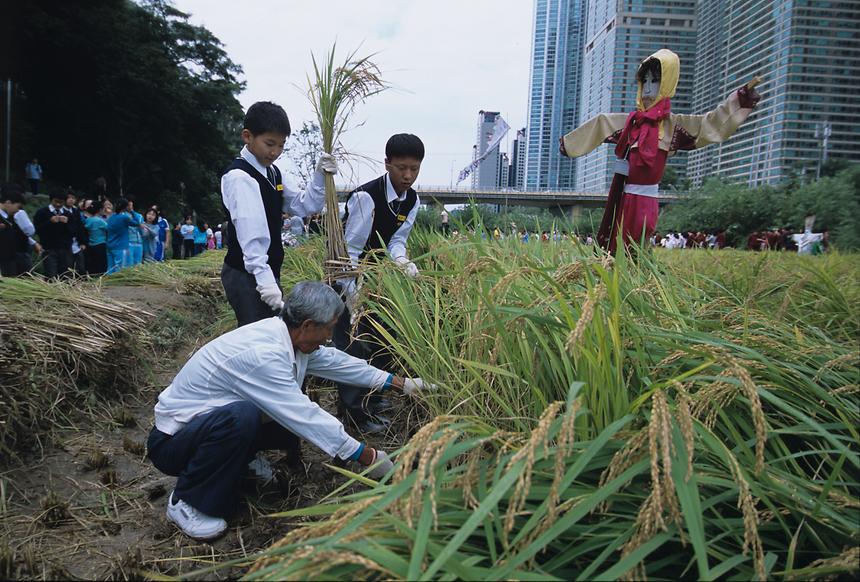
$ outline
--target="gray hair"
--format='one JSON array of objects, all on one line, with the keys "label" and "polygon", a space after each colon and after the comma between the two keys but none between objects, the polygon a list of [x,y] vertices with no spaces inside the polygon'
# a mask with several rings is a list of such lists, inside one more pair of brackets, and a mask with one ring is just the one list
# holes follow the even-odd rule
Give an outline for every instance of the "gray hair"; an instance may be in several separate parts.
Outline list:
[{"label": "gray hair", "polygon": [[304,321],[310,320],[319,325],[324,325],[339,317],[344,310],[344,303],[336,291],[326,284],[315,281],[305,281],[297,284],[293,287],[286,299],[282,317],[289,328],[299,327]]}]

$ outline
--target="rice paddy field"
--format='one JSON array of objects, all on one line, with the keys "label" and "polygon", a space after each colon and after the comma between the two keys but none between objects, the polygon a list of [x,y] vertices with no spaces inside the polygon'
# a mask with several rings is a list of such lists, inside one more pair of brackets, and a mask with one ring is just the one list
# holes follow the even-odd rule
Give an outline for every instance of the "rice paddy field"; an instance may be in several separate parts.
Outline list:
[{"label": "rice paddy field", "polygon": [[[398,402],[396,429],[378,445],[395,452],[396,470],[379,482],[318,463],[338,479],[303,503],[286,502],[259,519],[278,524],[275,533],[251,551],[224,548],[208,562],[197,558],[185,570],[145,557],[114,576],[243,576],[249,579],[842,579],[855,578],[860,560],[860,455],[858,448],[860,255],[834,253],[824,256],[698,250],[641,252],[635,262],[574,244],[443,238],[433,233],[414,232],[408,242],[422,275],[411,280],[387,264],[364,270],[360,310],[375,312],[403,370],[439,384],[438,391]],[[114,376],[92,376],[87,361],[92,350],[117,350],[133,363],[155,340],[145,332],[158,306],[102,312],[84,302],[117,287],[157,287],[208,301],[193,334],[204,339],[231,327],[214,274],[218,254],[194,263],[143,266],[97,284],[58,284],[0,279],[0,331],[7,360],[0,363],[4,389],[1,425],[5,464],[26,463],[35,439],[72,414],[51,388],[61,383],[97,408],[105,398],[99,390],[127,387]],[[323,278],[324,240],[288,251],[281,279],[286,290],[297,280]],[[52,308],[57,292],[80,301],[80,313],[100,312],[91,324],[103,334],[59,330]],[[7,382],[24,374],[29,383],[7,390]],[[331,392],[321,385],[322,403],[331,403]]]}]

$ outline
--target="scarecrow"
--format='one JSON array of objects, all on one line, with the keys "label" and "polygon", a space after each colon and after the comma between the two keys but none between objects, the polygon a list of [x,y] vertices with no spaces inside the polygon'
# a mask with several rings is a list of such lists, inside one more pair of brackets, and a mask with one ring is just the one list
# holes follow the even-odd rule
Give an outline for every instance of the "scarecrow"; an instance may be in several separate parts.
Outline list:
[{"label": "scarecrow", "polygon": [[635,111],[628,114],[618,113],[600,114],[560,139],[560,152],[569,157],[579,157],[593,150],[602,143],[615,143],[615,171],[598,236],[599,244],[614,254],[619,228],[625,245],[650,239],[656,228],[658,213],[658,186],[662,178],[668,156],[679,150],[693,150],[728,139],[746,119],[760,98],[753,88],[760,82],[757,77],[733,93],[714,110],[703,115],[684,115],[671,113],[670,98],[674,96],[678,82],[680,65],[678,55],[667,49],[661,49],[643,61],[637,71],[638,88]]}]

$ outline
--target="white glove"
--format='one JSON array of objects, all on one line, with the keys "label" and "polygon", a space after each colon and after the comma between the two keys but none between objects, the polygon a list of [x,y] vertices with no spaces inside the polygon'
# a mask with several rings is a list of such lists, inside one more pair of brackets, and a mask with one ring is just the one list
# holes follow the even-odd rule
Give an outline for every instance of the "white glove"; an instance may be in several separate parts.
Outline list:
[{"label": "white glove", "polygon": [[336,159],[333,155],[326,153],[322,153],[316,165],[316,172],[323,172],[331,174],[338,174],[338,165]]},{"label": "white glove", "polygon": [[282,310],[284,305],[282,297],[282,292],[280,288],[277,284],[272,284],[270,285],[257,285],[256,289],[259,294],[262,301],[273,310],[278,311]]},{"label": "white glove", "polygon": [[394,468],[394,464],[385,452],[380,450],[374,450],[374,458],[370,465],[371,467],[367,474],[371,479],[378,480],[382,478]]},{"label": "white glove", "polygon": [[418,276],[419,271],[416,265],[405,257],[399,257],[394,260],[399,265],[406,275],[413,278]]},{"label": "white glove", "polygon": [[420,378],[405,378],[404,381],[402,390],[404,394],[411,396],[418,391],[430,391],[437,390],[440,386],[429,382],[425,382]]}]

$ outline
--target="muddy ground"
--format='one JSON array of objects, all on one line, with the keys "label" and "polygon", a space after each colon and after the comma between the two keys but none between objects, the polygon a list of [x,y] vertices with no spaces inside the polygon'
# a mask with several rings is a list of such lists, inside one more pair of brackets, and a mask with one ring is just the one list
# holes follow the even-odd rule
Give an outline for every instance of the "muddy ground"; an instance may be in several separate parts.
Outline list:
[{"label": "muddy ground", "polygon": [[[303,443],[304,471],[288,472],[277,453],[266,453],[278,470],[277,481],[264,485],[251,481],[243,482],[244,498],[224,537],[212,543],[195,542],[180,533],[165,519],[165,502],[175,480],[158,472],[145,457],[145,441],[153,423],[152,409],[158,395],[197,347],[205,341],[212,328],[200,325],[167,349],[154,348],[151,381],[117,402],[104,403],[104,413],[84,416],[77,425],[57,428],[42,451],[0,473],[0,578],[53,579],[134,579],[153,574],[184,575],[226,560],[247,557],[275,542],[299,522],[295,519],[273,518],[272,513],[315,504],[347,480],[322,464],[332,461],[313,446]],[[134,304],[154,314],[198,309],[193,300],[162,289],[134,287],[105,288],[106,296]],[[366,440],[372,445],[391,450],[402,444],[409,423],[396,422],[390,434]],[[335,413],[335,392],[323,386],[310,387],[309,392],[329,412]],[[228,567],[205,575],[206,579],[238,577],[245,570],[241,567]]]}]

